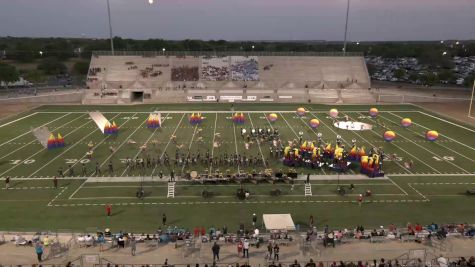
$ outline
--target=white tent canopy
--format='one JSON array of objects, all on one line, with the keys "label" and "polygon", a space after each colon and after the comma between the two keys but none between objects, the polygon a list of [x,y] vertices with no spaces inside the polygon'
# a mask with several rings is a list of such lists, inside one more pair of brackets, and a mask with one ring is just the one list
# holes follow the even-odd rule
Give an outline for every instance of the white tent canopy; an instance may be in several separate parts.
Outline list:
[{"label": "white tent canopy", "polygon": [[267,230],[295,230],[295,226],[292,218],[290,214],[263,214],[263,221],[265,226]]}]

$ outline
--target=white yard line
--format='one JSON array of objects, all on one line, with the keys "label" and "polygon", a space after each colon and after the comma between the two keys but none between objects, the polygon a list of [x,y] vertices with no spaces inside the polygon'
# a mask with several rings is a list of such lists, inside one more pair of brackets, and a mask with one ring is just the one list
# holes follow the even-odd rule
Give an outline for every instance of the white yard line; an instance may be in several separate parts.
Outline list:
[{"label": "white yard line", "polygon": [[[66,137],[75,132],[83,127],[87,124],[91,122],[92,121],[88,121],[86,122],[72,131],[65,135],[64,137]],[[2,176],[12,170],[23,164],[20,163],[13,166],[7,170],[0,174],[0,176]],[[27,158],[22,161],[23,162],[30,159],[40,153],[44,151],[44,148],[42,148],[35,153],[31,155]]]},{"label": "white yard line", "polygon": [[[155,129],[149,137],[144,144],[145,145],[147,145],[150,140],[155,134],[156,132],[159,128],[155,128]],[[164,118],[161,122],[160,128],[161,126],[162,128],[163,123],[168,117],[169,113],[167,113]],[[130,166],[127,166],[122,173],[121,176],[125,176],[124,175],[127,171],[129,167]],[[136,159],[142,150],[140,148],[139,150],[133,158]]]},{"label": "white yard line", "polygon": [[[470,149],[475,151],[475,148],[472,147],[461,142],[446,135],[439,133],[439,135],[440,135],[459,144]],[[413,124],[417,125],[427,130],[433,130],[424,126],[420,123],[418,123],[414,122]],[[402,119],[404,117],[395,114],[392,112],[387,112],[390,114],[394,116],[398,117]]]},{"label": "white yard line", "polygon": [[[214,158],[214,146],[216,133],[217,121],[218,113],[215,113],[215,119],[214,126],[213,139],[211,144],[212,146],[211,154],[211,158],[215,159]],[[212,160],[210,166],[209,173],[212,173],[213,164],[214,160]],[[234,122],[233,123],[234,125]]]},{"label": "white yard line", "polygon": [[[450,121],[434,116],[421,111],[417,111],[420,113],[425,115],[439,120],[461,128],[465,130],[470,131],[474,133],[475,133],[475,130],[471,129],[466,127]],[[390,112],[396,112],[394,111],[387,111]]]},{"label": "white yard line", "polygon": [[406,196],[409,195],[406,191],[391,179],[392,178],[387,177],[389,181],[401,190]]},{"label": "white yard line", "polygon": [[[5,158],[19,150],[20,150],[29,145],[37,141],[36,139],[12,151],[7,154],[6,154],[1,157],[0,158],[1,159]],[[77,120],[78,119],[82,118],[85,115],[81,115],[76,118],[61,126],[53,129],[52,132],[62,128],[71,123]],[[28,133],[30,133],[29,131]]]},{"label": "white yard line", "polygon": [[[258,137],[256,136],[255,138],[258,145],[259,150],[262,158],[264,167],[267,168],[267,165],[260,145],[260,141]],[[255,129],[253,124],[251,115],[248,112],[248,116],[251,123],[252,128]]]},{"label": "white yard line", "polygon": [[[67,149],[45,164],[39,168],[34,172],[28,176],[30,178],[41,170],[43,169],[57,159],[61,157],[66,153],[73,148],[78,144],[91,135],[96,132],[96,130],[100,130],[98,129],[97,129],[93,131],[92,131],[88,134],[82,138],[76,143],[75,143],[67,148]],[[84,155],[82,158],[75,163],[74,163],[72,167],[78,163],[82,159],[86,156]],[[103,139],[101,143],[106,140],[109,136],[107,136],[107,137]],[[113,119],[119,116],[120,114],[120,113],[113,117]],[[79,129],[78,127],[76,130]],[[124,125],[126,123],[125,121]],[[89,121],[90,122],[93,120]]]},{"label": "white yard line", "polygon": [[[141,129],[142,125],[146,122],[148,118],[146,118],[143,122],[139,124],[133,132],[127,137],[124,140],[119,146],[119,147],[116,148],[114,152],[110,153],[108,157],[100,164],[100,168],[101,167],[105,164],[106,164],[108,160],[114,156],[120,149],[124,144],[126,144],[131,137],[132,136],[140,129]],[[131,116],[133,117],[137,114],[135,114]]]},{"label": "white yard line", "polygon": [[68,198],[69,200],[73,199],[73,197],[82,187],[83,189],[84,184],[88,181],[86,180],[88,179],[84,180],[83,184],[82,182],[81,184]]},{"label": "white yard line", "polygon": [[[398,148],[405,153],[409,155],[418,161],[422,163],[434,171],[439,174],[443,174],[441,172],[428,164],[424,161],[410,153],[401,147],[394,143],[391,144]],[[372,130],[371,131],[377,136],[379,136],[376,131]],[[358,112],[359,115],[364,115],[362,114]]]},{"label": "white yard line", "polygon": [[[165,111],[171,114],[178,114],[194,112],[195,113],[230,113],[230,111],[203,110],[171,110],[169,111]],[[237,110],[233,112],[246,113],[275,113],[277,110],[254,110],[246,111],[242,110]],[[145,113],[149,114],[151,111],[122,111],[119,110],[115,111],[108,111],[102,112],[103,114],[112,113],[121,113],[125,114],[132,113]],[[403,113],[412,112],[421,112],[418,110],[384,110],[387,112]],[[46,113],[50,114],[61,113],[65,112],[53,111],[39,111],[38,113]],[[276,112],[287,113],[295,113],[295,110],[282,110]],[[345,112],[364,112],[368,110],[366,109],[362,110],[349,110]],[[69,113],[88,113],[88,111],[72,111]],[[319,110],[311,109],[317,112],[325,112],[325,110]]]},{"label": "white yard line", "polygon": [[408,186],[418,194],[422,197],[422,198],[427,200],[428,198],[417,190],[410,184],[412,183],[408,183]]},{"label": "white yard line", "polygon": [[[181,118],[179,122],[177,123],[176,127],[173,132],[170,136],[170,137],[162,153],[161,154],[159,159],[161,160],[166,152],[166,151],[168,147],[171,142],[171,136],[175,135],[175,134],[179,127],[182,121],[185,116],[186,113],[183,113]],[[157,164],[152,171],[151,176],[152,178],[153,176],[158,165],[159,164]]]},{"label": "white yard line", "polygon": [[[439,155],[435,153],[415,142],[401,134],[398,136],[400,136],[405,139],[419,147],[426,151],[435,156],[439,156]],[[442,157],[441,158],[442,160],[465,172],[467,173],[471,173],[470,172],[459,166],[450,161],[446,160]],[[388,119],[380,114],[379,116],[384,119],[393,123],[397,125],[395,122],[389,119]]]},{"label": "white yard line", "polygon": [[[375,147],[374,145],[356,131],[353,130],[351,131],[363,140],[368,144],[374,147]],[[402,168],[403,170],[407,172],[412,173],[412,171],[411,171],[405,167],[400,163],[397,161],[392,161]],[[352,119],[352,117],[347,114],[349,113],[341,113],[347,115],[348,117]],[[370,130],[373,132],[374,134],[374,130]],[[383,160],[383,165],[384,163],[384,158]],[[402,149],[398,147],[398,148],[402,150]],[[408,153],[405,151],[404,151],[404,152]]]},{"label": "white yard line", "polygon": [[[17,119],[1,125],[0,126],[1,129],[3,127],[11,124],[24,119],[35,115],[39,113],[37,112],[30,114]],[[63,112],[57,112],[63,114],[65,113]]]},{"label": "white yard line", "polygon": [[[310,114],[315,118],[317,119],[325,126],[336,135],[340,135],[332,129],[330,125],[329,127],[323,120],[324,119],[319,119],[314,113],[310,112],[307,112]],[[350,148],[351,146],[352,145],[348,142],[342,137],[341,138]],[[355,172],[351,169],[350,168],[350,172],[354,174]],[[306,123],[305,124],[309,127]]]},{"label": "white yard line", "polygon": [[[0,143],[0,147],[17,139],[30,133],[31,133],[31,130],[29,130],[22,134],[1,144]],[[36,127],[37,128],[43,127],[60,119],[65,117],[66,116],[72,114],[70,113],[66,113],[65,115],[61,116],[60,117]],[[34,139],[33,143],[35,141]]]},{"label": "white yard line", "polygon": [[[234,141],[236,154],[240,154],[238,153],[237,140],[235,130],[235,125],[233,122],[233,127]],[[239,164],[237,164],[238,172],[239,175],[240,173],[240,168]]]},{"label": "white yard line", "polygon": [[[190,150],[193,143],[194,138],[196,134],[196,131],[198,127],[198,123],[197,125],[195,125],[192,137],[191,138],[191,139],[188,149],[187,155],[185,159],[186,160],[190,154]],[[183,166],[181,172],[182,174],[184,170],[186,165],[187,164],[183,163]]]}]

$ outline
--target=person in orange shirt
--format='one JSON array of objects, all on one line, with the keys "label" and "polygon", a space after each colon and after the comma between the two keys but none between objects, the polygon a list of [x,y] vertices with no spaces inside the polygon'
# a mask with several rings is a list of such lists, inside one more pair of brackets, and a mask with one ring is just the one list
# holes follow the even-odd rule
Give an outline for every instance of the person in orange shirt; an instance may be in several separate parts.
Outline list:
[{"label": "person in orange shirt", "polygon": [[113,207],[109,204],[107,204],[105,208],[106,208],[106,214],[109,218],[111,216],[112,208]]}]

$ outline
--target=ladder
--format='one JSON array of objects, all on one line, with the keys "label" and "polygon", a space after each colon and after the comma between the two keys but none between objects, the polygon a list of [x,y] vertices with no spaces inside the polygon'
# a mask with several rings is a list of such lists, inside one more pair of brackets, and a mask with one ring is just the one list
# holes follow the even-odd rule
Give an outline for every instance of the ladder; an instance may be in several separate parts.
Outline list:
[{"label": "ladder", "polygon": [[305,196],[312,196],[312,191],[311,187],[312,188],[310,183],[305,183]]},{"label": "ladder", "polygon": [[175,182],[170,182],[168,183],[167,198],[174,198],[175,194]]}]

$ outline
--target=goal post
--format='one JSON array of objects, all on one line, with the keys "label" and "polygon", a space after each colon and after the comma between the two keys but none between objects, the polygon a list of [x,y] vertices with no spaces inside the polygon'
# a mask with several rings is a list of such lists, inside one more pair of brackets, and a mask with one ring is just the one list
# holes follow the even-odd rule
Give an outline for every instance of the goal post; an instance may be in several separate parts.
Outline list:
[{"label": "goal post", "polygon": [[475,94],[475,81],[474,79],[473,84],[470,100],[469,104],[468,117],[474,119],[475,119],[475,116],[472,116],[472,113],[475,113],[473,110],[475,110],[471,107],[473,107],[474,98]]}]

